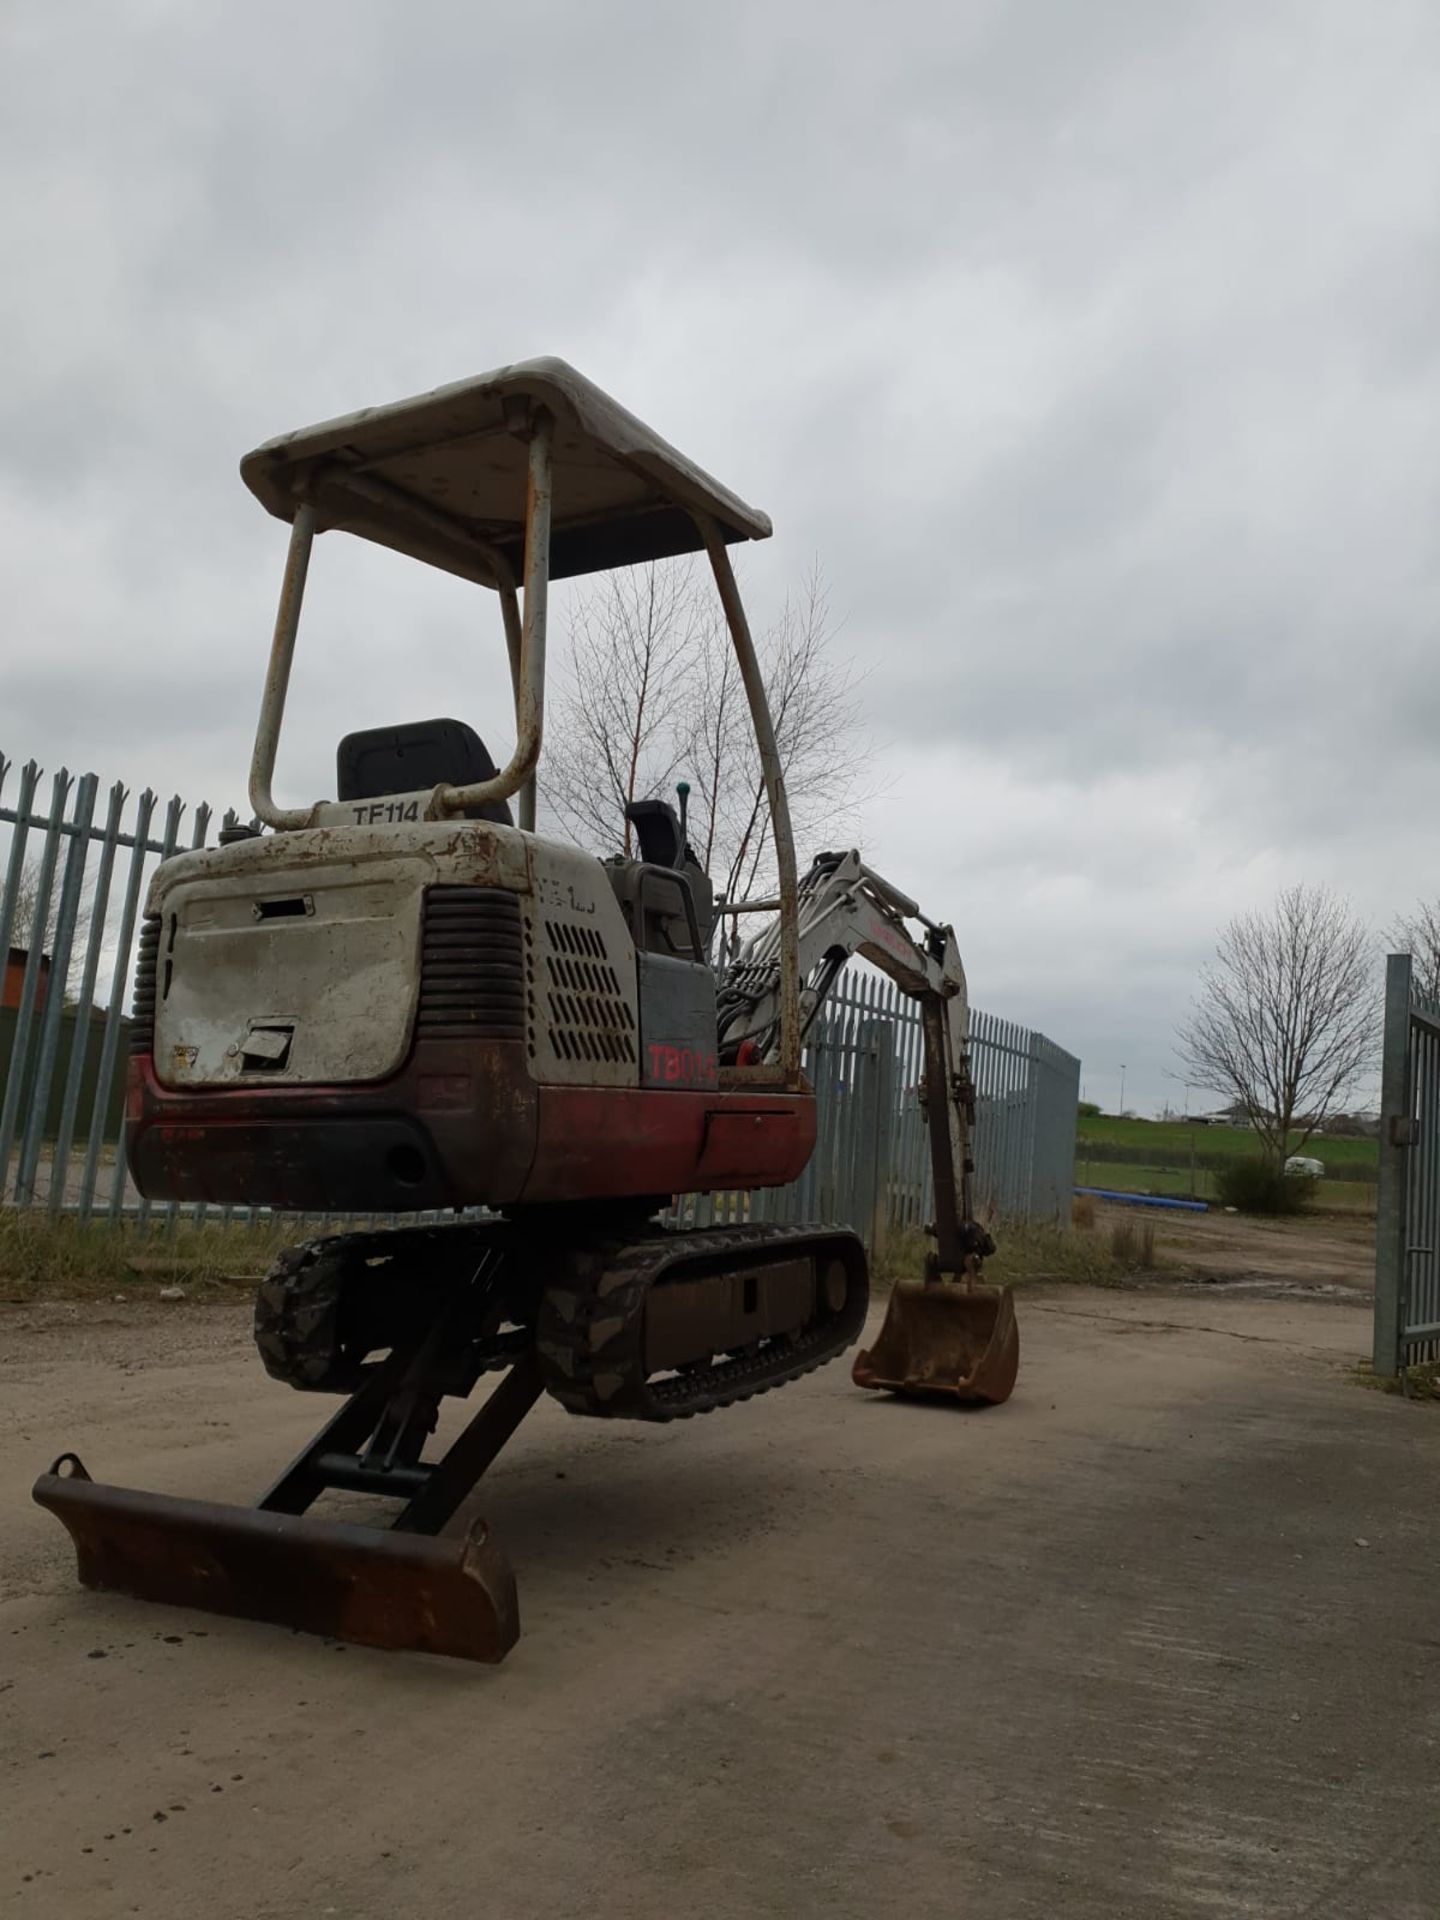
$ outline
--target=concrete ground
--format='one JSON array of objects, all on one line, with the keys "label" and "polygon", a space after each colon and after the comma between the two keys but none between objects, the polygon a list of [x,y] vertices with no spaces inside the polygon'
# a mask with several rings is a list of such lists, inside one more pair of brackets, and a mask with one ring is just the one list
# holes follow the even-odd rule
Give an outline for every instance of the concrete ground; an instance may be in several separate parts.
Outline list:
[{"label": "concrete ground", "polygon": [[251,1497],[322,1409],[263,1378],[238,1307],[31,1306],[0,1310],[0,1912],[41,1916],[504,1916],[1041,1916],[1425,1916],[1440,1912],[1440,1705],[1436,1692],[1440,1411],[1360,1389],[1346,1371],[1368,1342],[1362,1301],[1175,1287],[1132,1294],[1055,1289],[1022,1297],[1022,1385],[1007,1408],[977,1413],[890,1402],[854,1391],[842,1365],[739,1411],[668,1429],[578,1424],[544,1403],[489,1481],[486,1510],[520,1577],[525,1634],[499,1670],[343,1648],[266,1627],[158,1609],[78,1590],[60,1527],[28,1503],[29,1477],[61,1448],[77,1447],[96,1475],[185,1493]]}]

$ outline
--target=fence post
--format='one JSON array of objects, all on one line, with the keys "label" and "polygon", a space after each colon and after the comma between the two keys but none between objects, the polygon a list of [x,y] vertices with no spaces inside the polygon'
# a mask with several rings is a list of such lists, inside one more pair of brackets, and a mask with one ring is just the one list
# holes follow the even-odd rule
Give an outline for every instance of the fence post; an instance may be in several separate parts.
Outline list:
[{"label": "fence post", "polygon": [[[74,937],[88,855],[98,780],[92,772],[82,776],[76,789],[73,824],[55,917],[49,986],[43,1011],[28,1121],[21,1132],[15,1191],[17,1204],[33,1203],[67,998]],[[72,1050],[79,1044],[81,1014],[78,1009],[69,1035]],[[55,827],[57,842],[62,824],[57,816]],[[51,1177],[55,1174],[52,1154]]]},{"label": "fence post", "polygon": [[[180,823],[187,806],[180,796],[174,795],[168,803],[160,853],[161,864],[177,851]],[[118,1220],[123,1208],[127,1169],[124,1156],[117,1156],[116,1177],[112,1191],[111,1217]],[[138,1226],[143,1229],[148,1227],[153,1202],[141,1195],[136,1216]]]},{"label": "fence post", "polygon": [[1031,1087],[1035,1110],[1030,1202],[1032,1219],[1052,1219],[1062,1225],[1068,1220],[1075,1175],[1076,1123],[1079,1063],[1040,1034],[1031,1036]]},{"label": "fence post", "polygon": [[112,785],[92,905],[89,936],[77,998],[77,1011],[57,1135],[53,1149],[50,1188],[50,1211],[57,1214],[66,1205],[69,1165],[85,1065],[95,1016],[94,993],[104,934],[115,855],[126,791],[122,783]]},{"label": "fence post", "polygon": [[1027,1220],[1036,1220],[1042,1216],[1039,1190],[1043,1108],[1048,1090],[1042,1060],[1040,1035],[1028,1030],[1026,1037],[1025,1119],[1022,1170],[1022,1203]]},{"label": "fence post", "polygon": [[812,1204],[819,1219],[839,1218],[836,1210],[840,1187],[836,1164],[837,1150],[843,1143],[840,1132],[850,1088],[845,1077],[849,1063],[849,1003],[838,999],[821,1047],[817,1049],[817,1062],[824,1080],[817,1084],[817,1142],[814,1154],[816,1177]]},{"label": "fence post", "polygon": [[871,1250],[872,1259],[878,1260],[884,1253],[897,1205],[898,1158],[897,1069],[897,1028],[893,1018],[883,1018],[877,1024],[878,1052],[874,1079],[877,1116],[877,1187]]},{"label": "fence post", "polygon": [[877,1135],[874,1100],[874,1024],[861,1012],[856,1019],[849,1061],[847,1135],[842,1151],[842,1172],[838,1188],[839,1200],[847,1222],[869,1246],[873,1222],[877,1177]]},{"label": "fence post", "polygon": [[[91,1218],[101,1152],[105,1144],[106,1118],[118,1051],[124,996],[129,976],[145,854],[156,796],[148,787],[138,798],[131,856],[124,890],[121,923],[117,937],[109,998],[104,1024],[79,1201],[79,1217],[83,1224]],[[118,1142],[112,1196],[120,1192],[124,1179],[124,1150]]]},{"label": "fence post", "polygon": [[[27,1079],[31,1029],[35,1019],[43,967],[43,944],[49,921],[53,883],[62,837],[61,825],[73,780],[67,769],[61,768],[53,778],[49,817],[45,822],[45,837],[36,884],[19,1004],[6,1085],[0,1111],[0,1201],[8,1185],[10,1160],[20,1116],[21,1099]],[[45,990],[63,995],[63,982],[50,979]]]},{"label": "fence post", "polygon": [[1394,1378],[1400,1365],[1407,1254],[1408,1133],[1414,1117],[1409,1058],[1412,961],[1410,954],[1393,954],[1387,957],[1382,1053],[1382,1079],[1377,1202],[1373,1369],[1377,1377]]},{"label": "fence post", "polygon": [[861,1019],[856,1032],[852,1136],[854,1141],[853,1186],[848,1208],[850,1223],[861,1235],[873,1260],[883,1251],[890,1184],[891,1129],[889,1123],[890,1091],[893,1080],[893,1023],[883,1018]]},{"label": "fence post", "polygon": [[1077,1133],[1081,1063],[1076,1056],[1065,1054],[1066,1066],[1057,1066],[1057,1080],[1061,1090],[1057,1096],[1060,1101],[1060,1141],[1058,1151],[1059,1183],[1057,1219],[1060,1225],[1068,1225],[1071,1221],[1075,1182]]},{"label": "fence post", "polygon": [[[34,814],[34,801],[42,771],[33,759],[22,769],[5,883],[0,899],[0,961],[7,965],[24,878],[26,846]],[[13,764],[0,757],[0,786]]]}]

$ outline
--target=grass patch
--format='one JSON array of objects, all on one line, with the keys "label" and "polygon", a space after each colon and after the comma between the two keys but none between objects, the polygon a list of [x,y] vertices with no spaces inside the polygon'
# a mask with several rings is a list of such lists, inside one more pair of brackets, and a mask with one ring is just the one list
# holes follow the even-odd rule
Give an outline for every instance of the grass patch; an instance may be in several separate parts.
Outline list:
[{"label": "grass patch", "polygon": [[[1083,1160],[1093,1149],[1096,1160],[1106,1158],[1105,1147],[1118,1148],[1145,1158],[1149,1149],[1157,1161],[1188,1165],[1191,1148],[1208,1162],[1255,1157],[1257,1135],[1248,1128],[1225,1125],[1200,1126],[1183,1119],[1167,1122],[1081,1114],[1077,1124],[1077,1152]],[[1303,1152],[1332,1166],[1364,1172],[1379,1168],[1377,1140],[1322,1135],[1314,1136]]]},{"label": "grass patch", "polygon": [[[1220,1125],[1205,1127],[1183,1120],[1164,1122],[1081,1113],[1077,1125],[1076,1184],[1163,1197],[1195,1198],[1219,1205],[1234,1204],[1224,1188],[1236,1168],[1257,1160],[1258,1137],[1248,1128]],[[1317,1136],[1303,1150],[1324,1163],[1327,1177],[1313,1184],[1308,1195],[1312,1210],[1374,1216],[1379,1146],[1375,1140]]]},{"label": "grass patch", "polygon": [[1153,1219],[1139,1219],[1128,1215],[1112,1222],[1109,1233],[1110,1253],[1118,1270],[1125,1272],[1150,1272],[1156,1268],[1156,1225]]},{"label": "grass patch", "polygon": [[279,1249],[297,1237],[293,1223],[278,1222],[255,1227],[179,1221],[170,1235],[158,1221],[145,1226],[54,1218],[40,1210],[0,1208],[0,1302],[21,1303],[42,1299],[91,1299],[123,1294],[152,1299],[162,1285],[212,1289],[238,1283],[247,1287],[265,1271]]},{"label": "grass patch", "polygon": [[[1224,1173],[1198,1166],[1192,1173],[1188,1166],[1103,1159],[1103,1149],[1092,1149],[1080,1144],[1074,1176],[1078,1185],[1165,1197],[1202,1199],[1213,1205],[1225,1205],[1219,1190]],[[1344,1213],[1359,1218],[1374,1218],[1377,1192],[1375,1181],[1355,1178],[1327,1179],[1311,1182],[1312,1198],[1308,1211],[1318,1213]],[[1319,1158],[1325,1160],[1325,1152],[1317,1150]],[[1253,1139],[1249,1147],[1253,1158]]]},{"label": "grass patch", "polygon": [[[992,1285],[1017,1285],[1044,1280],[1104,1286],[1118,1285],[1126,1274],[1105,1238],[1092,1232],[1054,1225],[1016,1221],[998,1221],[991,1228],[998,1251],[984,1263],[983,1280]],[[873,1274],[876,1284],[887,1288],[899,1279],[918,1280],[923,1277],[925,1256],[933,1244],[928,1235],[913,1229],[891,1237],[882,1257],[875,1263]]]},{"label": "grass patch", "polygon": [[1370,1360],[1363,1360],[1350,1369],[1351,1377],[1357,1384],[1371,1389],[1420,1401],[1440,1403],[1440,1361],[1412,1365],[1407,1371],[1408,1384],[1399,1374],[1393,1377],[1376,1376]]}]

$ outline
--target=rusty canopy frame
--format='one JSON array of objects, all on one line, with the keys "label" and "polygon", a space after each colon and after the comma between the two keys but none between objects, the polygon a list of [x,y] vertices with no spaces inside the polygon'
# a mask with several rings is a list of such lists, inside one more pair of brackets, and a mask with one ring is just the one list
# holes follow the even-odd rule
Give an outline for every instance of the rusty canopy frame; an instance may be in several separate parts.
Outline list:
[{"label": "rusty canopy frame", "polygon": [[[483,782],[435,788],[428,811],[439,819],[516,796],[521,830],[535,830],[535,775],[543,740],[548,581],[701,549],[707,554],[739,666],[757,744],[776,851],[781,985],[779,1067],[738,1070],[746,1082],[800,1080],[797,871],[784,774],[762,673],[726,545],[770,535],[770,520],[725,489],[563,362],[541,359],[271,441],[242,461],[242,476],[269,510],[292,525],[252,758],[249,795],[257,818],[279,833],[315,825],[317,807],[283,807],[274,797],[274,771],[314,536],[329,527],[342,528],[493,588],[500,601],[515,703],[516,745],[507,766]],[[525,445],[523,517],[494,511],[515,474],[504,471],[504,448]],[[556,470],[574,484],[575,510],[563,499],[557,526]]]}]

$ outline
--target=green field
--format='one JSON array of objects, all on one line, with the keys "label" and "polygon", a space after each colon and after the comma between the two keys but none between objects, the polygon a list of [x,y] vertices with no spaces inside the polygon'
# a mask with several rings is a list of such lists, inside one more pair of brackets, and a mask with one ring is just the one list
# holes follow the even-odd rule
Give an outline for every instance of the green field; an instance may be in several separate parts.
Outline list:
[{"label": "green field", "polygon": [[[1229,1126],[1198,1126],[1186,1121],[1160,1122],[1103,1115],[1079,1117],[1077,1132],[1076,1184],[1168,1196],[1215,1200],[1215,1176],[1228,1163],[1255,1156],[1258,1142],[1248,1129]],[[1374,1213],[1379,1149],[1375,1141],[1321,1137],[1314,1138],[1302,1151],[1325,1164],[1327,1177],[1318,1183],[1315,1202],[1323,1210]]]}]

